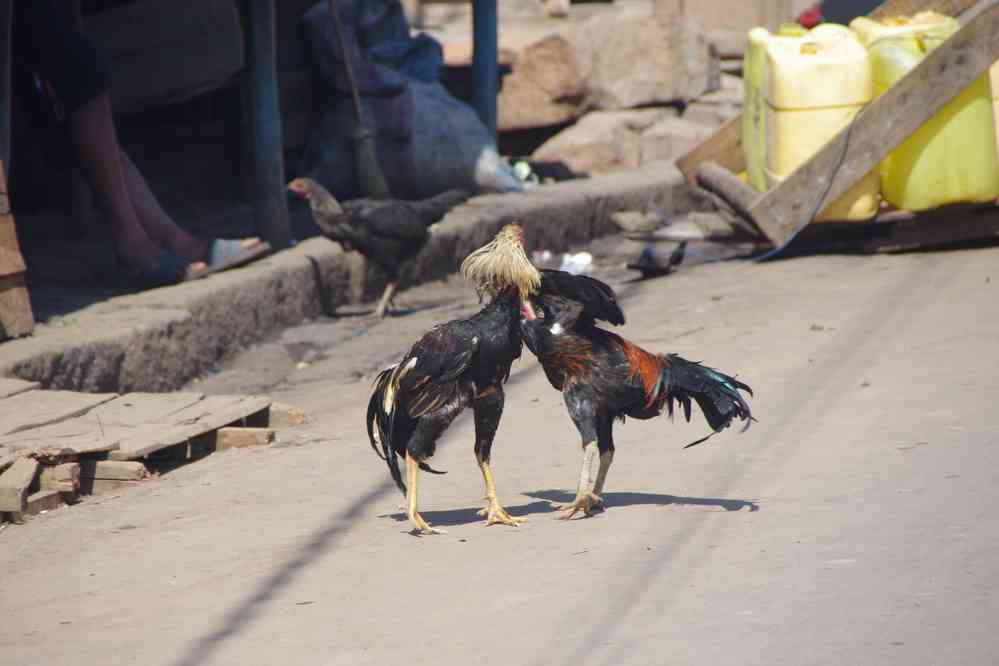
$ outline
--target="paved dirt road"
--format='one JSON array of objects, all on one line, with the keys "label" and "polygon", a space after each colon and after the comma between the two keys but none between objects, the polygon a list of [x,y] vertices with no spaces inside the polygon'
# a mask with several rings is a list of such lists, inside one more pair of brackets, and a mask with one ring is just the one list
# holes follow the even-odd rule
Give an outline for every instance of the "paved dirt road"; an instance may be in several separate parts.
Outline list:
[{"label": "paved dirt road", "polygon": [[758,423],[742,436],[732,429],[687,452],[680,447],[707,432],[704,423],[630,422],[616,430],[618,454],[608,482],[607,511],[593,519],[555,522],[545,500],[567,497],[578,473],[579,443],[558,397],[528,353],[515,367],[493,459],[500,495],[513,514],[531,518],[522,528],[483,527],[475,515],[483,488],[471,453],[471,418],[456,421],[433,463],[451,473],[421,483],[424,516],[450,533],[435,537],[410,537],[387,473],[364,440],[362,411],[372,370],[392,359],[432,322],[471,310],[475,301],[458,283],[408,291],[399,301],[416,305],[448,304],[375,325],[362,316],[309,324],[247,354],[230,370],[197,385],[207,391],[260,388],[318,414],[317,422],[281,434],[284,446],[219,454],[123,493],[52,512],[0,534],[0,664],[666,664],[986,664],[996,660],[999,574],[999,429],[996,343],[999,339],[999,248],[876,258],[823,257],[759,265],[728,264],[699,267],[659,281],[618,285],[629,317],[624,333],[650,348],[709,362],[753,384]]}]

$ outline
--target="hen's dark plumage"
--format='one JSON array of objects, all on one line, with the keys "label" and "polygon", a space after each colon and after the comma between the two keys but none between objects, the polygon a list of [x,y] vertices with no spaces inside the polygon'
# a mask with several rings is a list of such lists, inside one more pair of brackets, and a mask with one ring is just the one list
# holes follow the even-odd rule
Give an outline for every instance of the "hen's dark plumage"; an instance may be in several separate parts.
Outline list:
[{"label": "hen's dark plumage", "polygon": [[[583,438],[583,463],[576,499],[563,507],[567,519],[579,511],[590,514],[592,504],[598,503],[614,453],[612,429],[614,419],[629,417],[647,419],[659,415],[665,410],[672,416],[675,403],[680,406],[689,422],[692,402],[697,403],[713,431],[723,430],[735,419],[745,420],[747,428],[752,417],[749,406],[738,391],[743,390],[752,395],[750,387],[729,376],[674,354],[662,355],[650,353],[619,336],[595,326],[594,317],[611,321],[615,310],[620,311],[610,287],[592,278],[561,276],[558,289],[553,281],[534,298],[541,317],[521,321],[521,329],[527,346],[536,355],[553,387],[562,392],[569,414]],[[599,467],[594,478],[592,466],[599,451]]]},{"label": "hen's dark plumage", "polygon": [[356,250],[384,271],[388,279],[388,284],[379,304],[377,314],[382,317],[388,308],[400,277],[401,266],[420,251],[429,238],[429,227],[442,219],[449,210],[468,199],[472,193],[460,190],[452,190],[422,201],[355,199],[341,204],[321,185],[309,178],[297,178],[287,185],[290,191],[308,200],[316,224],[325,237],[340,242],[346,250]]}]

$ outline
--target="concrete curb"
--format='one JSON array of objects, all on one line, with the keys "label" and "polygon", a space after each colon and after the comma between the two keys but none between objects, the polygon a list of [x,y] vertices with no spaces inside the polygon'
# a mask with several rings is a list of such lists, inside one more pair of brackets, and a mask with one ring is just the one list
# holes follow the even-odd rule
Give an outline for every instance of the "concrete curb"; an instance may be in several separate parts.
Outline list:
[{"label": "concrete curb", "polygon": [[[88,307],[53,324],[39,325],[33,337],[0,343],[0,374],[40,382],[45,388],[93,392],[170,391],[213,368],[227,356],[286,327],[334,311],[336,307],[357,300],[364,262],[325,239],[315,237],[262,261],[199,281],[119,297]],[[686,212],[695,205],[679,171],[670,163],[659,163],[634,171],[547,186],[526,193],[480,196],[455,209],[434,230],[431,240],[405,273],[406,285],[443,278],[454,271],[468,252],[488,241],[503,224],[518,220],[524,227],[528,247],[563,251],[618,230],[609,218],[614,211],[657,206],[670,213]],[[382,290],[382,277],[370,271],[361,290],[368,295]]]}]

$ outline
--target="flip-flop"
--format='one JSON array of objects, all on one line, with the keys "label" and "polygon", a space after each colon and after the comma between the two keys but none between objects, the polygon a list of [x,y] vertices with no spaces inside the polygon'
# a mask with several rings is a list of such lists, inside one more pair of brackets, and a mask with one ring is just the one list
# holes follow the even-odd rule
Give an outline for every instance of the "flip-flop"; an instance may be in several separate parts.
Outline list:
[{"label": "flip-flop", "polygon": [[242,240],[234,239],[215,239],[211,242],[207,264],[204,268],[191,270],[188,279],[199,279],[215,273],[244,265],[271,253],[272,249],[269,243],[262,241],[250,246],[244,246]]},{"label": "flip-flop", "polygon": [[128,266],[123,259],[119,257],[118,262],[123,268],[124,279],[128,286],[144,289],[160,287],[179,283],[185,281],[188,277],[189,261],[170,250],[162,248],[155,261],[155,266],[151,269]]}]

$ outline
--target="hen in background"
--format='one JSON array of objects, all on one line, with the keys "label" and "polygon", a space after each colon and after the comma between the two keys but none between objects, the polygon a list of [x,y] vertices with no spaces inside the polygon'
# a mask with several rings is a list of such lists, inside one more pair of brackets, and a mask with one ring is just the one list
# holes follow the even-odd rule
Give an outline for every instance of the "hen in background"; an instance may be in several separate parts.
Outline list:
[{"label": "hen in background", "polygon": [[302,177],[291,180],[287,190],[308,201],[315,223],[326,237],[339,242],[347,251],[356,250],[385,272],[388,282],[376,308],[376,316],[383,317],[387,314],[398,286],[402,265],[418,253],[429,238],[429,227],[442,219],[450,209],[462,203],[471,196],[471,191],[451,190],[422,201],[355,199],[341,204],[320,184],[309,178]]}]

